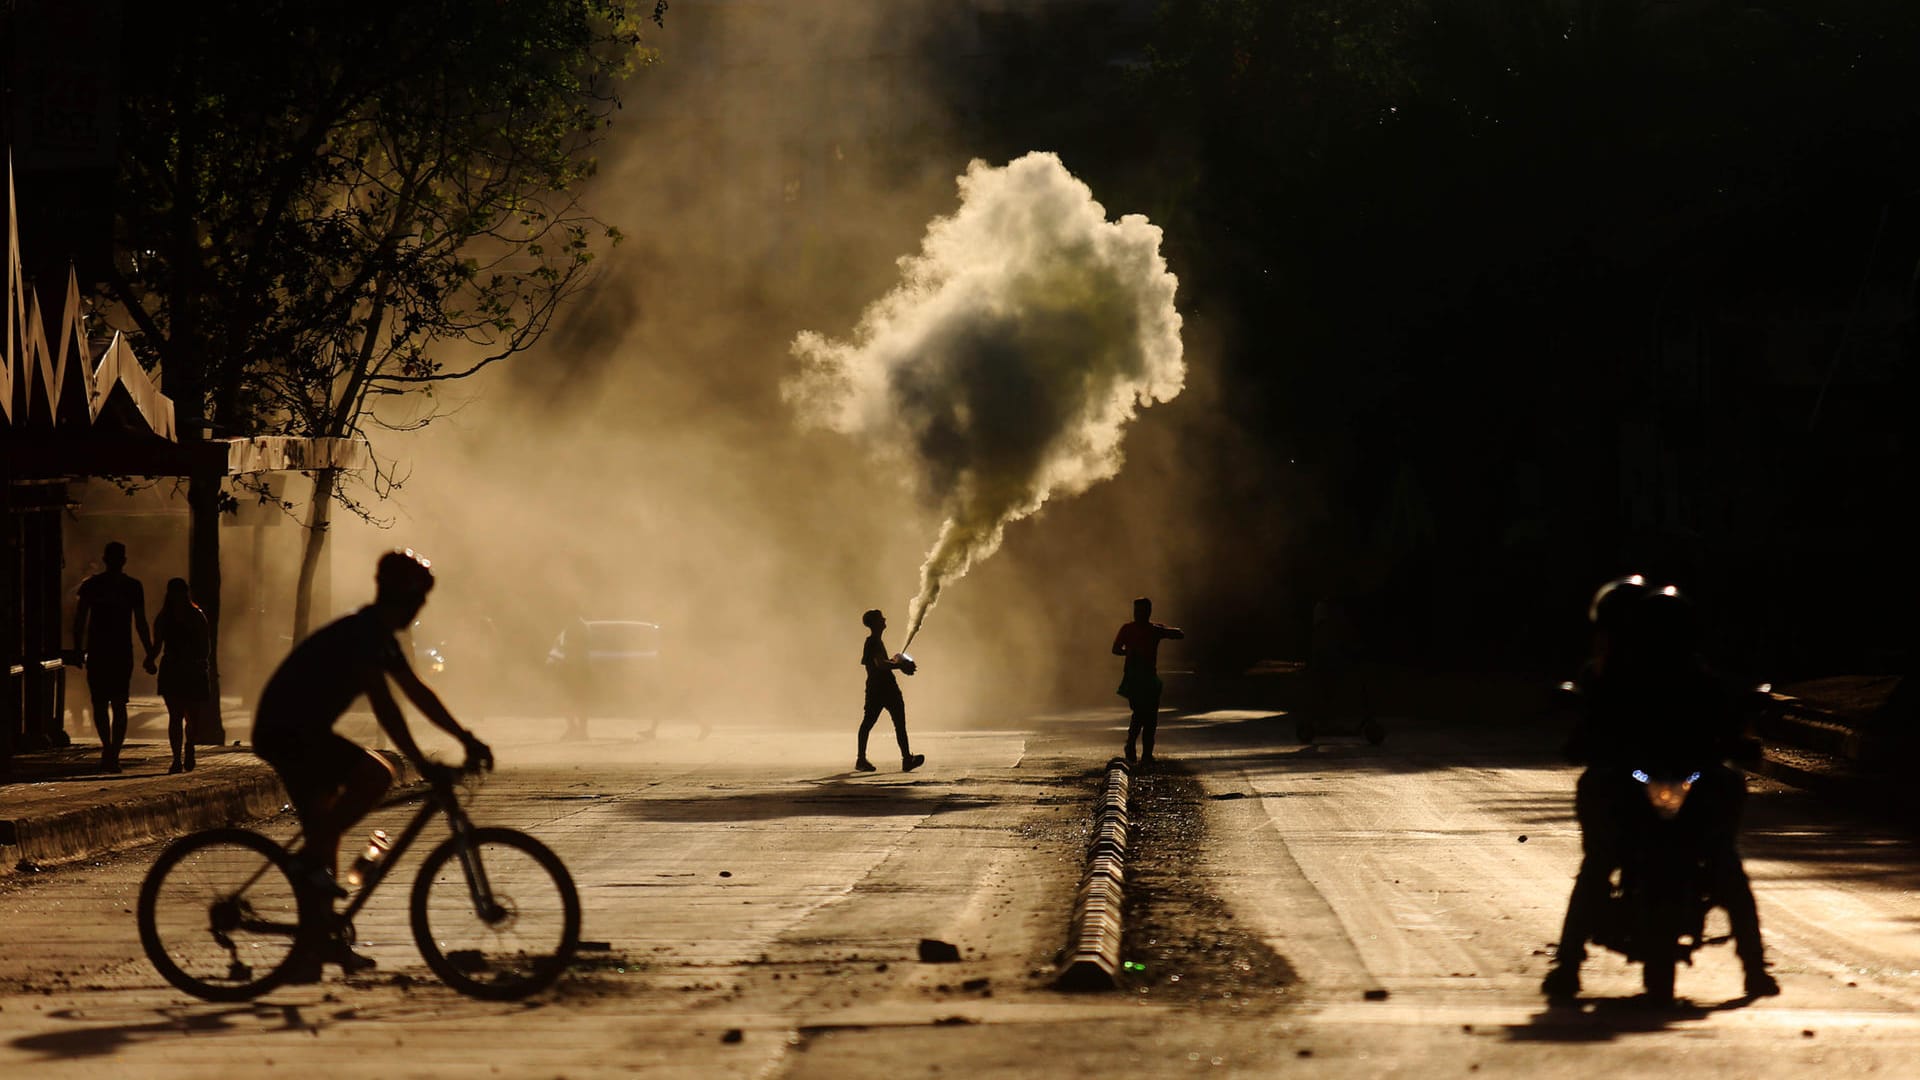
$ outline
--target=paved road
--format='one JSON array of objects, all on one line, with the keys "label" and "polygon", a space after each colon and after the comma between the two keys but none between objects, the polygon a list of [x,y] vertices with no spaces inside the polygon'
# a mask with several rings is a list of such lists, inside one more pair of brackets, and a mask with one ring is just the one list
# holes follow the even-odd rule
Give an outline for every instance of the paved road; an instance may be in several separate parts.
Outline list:
[{"label": "paved road", "polygon": [[[1634,1007],[1639,971],[1607,953],[1587,962],[1585,1003],[1580,1010],[1546,1010],[1537,992],[1580,850],[1568,799],[1575,774],[1545,755],[1537,732],[1460,734],[1402,726],[1378,749],[1351,740],[1298,748],[1257,734],[1277,727],[1256,713],[1221,712],[1196,719],[1182,737],[1210,792],[1208,868],[1215,886],[1248,927],[1285,957],[1300,979],[1273,1032],[1337,1075],[1417,1075],[1434,1070],[1534,1076],[1654,1075],[1678,1069],[1711,1076],[1806,1076],[1837,1067],[1871,1075],[1920,1077],[1920,868],[1912,840],[1827,810],[1791,789],[1756,781],[1745,850],[1783,997],[1742,1002],[1740,969],[1728,946],[1709,949],[1679,975],[1678,992],[1696,1007],[1658,1015]],[[1367,1001],[1367,990],[1386,990],[1386,1001]]]},{"label": "paved road", "polygon": [[[1125,994],[1068,997],[1044,988],[1078,875],[1100,753],[1116,742],[1115,713],[1032,718],[1020,731],[918,735],[930,765],[920,774],[846,775],[846,736],[665,730],[652,742],[535,743],[500,720],[486,731],[508,764],[475,804],[478,819],[527,827],[561,852],[583,888],[587,940],[607,942],[556,993],[522,1006],[470,1002],[435,984],[409,943],[400,893],[376,899],[359,928],[380,972],[227,1007],[197,1003],[165,987],[140,957],[129,912],[149,851],[0,888],[0,1068],[37,1076],[257,1076],[272,1063],[298,1075],[418,1075],[779,1077],[1048,1076],[1099,1069],[1209,1076],[1645,1075],[1804,1076],[1834,1068],[1881,1076],[1920,1076],[1920,877],[1911,843],[1768,786],[1753,800],[1749,861],[1785,996],[1745,1006],[1729,949],[1710,950],[1679,986],[1699,1007],[1655,1016],[1622,1004],[1638,988],[1634,971],[1607,957],[1590,962],[1586,1009],[1545,1011],[1536,991],[1578,851],[1567,803],[1573,775],[1550,760],[1541,733],[1458,733],[1399,723],[1386,744],[1295,745],[1271,714],[1223,711],[1168,723],[1162,741],[1175,768],[1140,781],[1145,827],[1131,876],[1128,953],[1148,968]],[[919,964],[913,946],[924,936],[960,945],[960,964]]]}]

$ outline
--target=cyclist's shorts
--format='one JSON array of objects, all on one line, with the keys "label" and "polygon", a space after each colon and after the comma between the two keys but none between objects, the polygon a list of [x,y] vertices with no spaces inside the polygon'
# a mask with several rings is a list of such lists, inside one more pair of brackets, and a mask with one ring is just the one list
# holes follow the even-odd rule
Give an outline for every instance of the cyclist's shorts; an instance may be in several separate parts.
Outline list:
[{"label": "cyclist's shorts", "polygon": [[347,776],[370,756],[370,751],[330,730],[314,732],[290,731],[282,729],[255,733],[254,747],[256,754],[273,766],[296,803],[304,803],[312,798],[331,794],[343,786]]}]

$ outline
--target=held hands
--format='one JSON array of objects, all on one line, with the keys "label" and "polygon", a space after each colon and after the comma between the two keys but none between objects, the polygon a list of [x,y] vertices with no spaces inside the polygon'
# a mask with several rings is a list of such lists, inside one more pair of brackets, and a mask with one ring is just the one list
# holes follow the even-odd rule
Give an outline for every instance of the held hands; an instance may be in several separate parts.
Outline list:
[{"label": "held hands", "polygon": [[903,654],[896,654],[894,660],[895,666],[907,676],[913,676],[917,669],[917,664],[913,659]]},{"label": "held hands", "polygon": [[143,666],[146,673],[153,674],[157,674],[157,666],[153,654],[149,652],[144,661]]}]

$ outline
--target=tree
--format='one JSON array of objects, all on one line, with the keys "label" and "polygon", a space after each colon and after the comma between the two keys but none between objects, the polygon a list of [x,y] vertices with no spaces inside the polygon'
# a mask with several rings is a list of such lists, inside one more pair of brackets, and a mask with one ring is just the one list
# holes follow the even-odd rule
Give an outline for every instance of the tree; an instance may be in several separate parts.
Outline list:
[{"label": "tree", "polygon": [[[579,208],[573,195],[593,169],[592,150],[618,106],[618,81],[645,58],[638,27],[647,15],[660,22],[665,0],[518,0],[511,4],[352,2],[328,5],[221,2],[127,8],[117,240],[124,254],[109,288],[160,363],[188,439],[214,431],[340,436],[363,434],[372,400],[464,377],[531,344],[582,278],[598,236],[618,238]],[[193,533],[190,571],[197,595],[217,598],[220,476],[189,478]],[[306,631],[307,596],[334,502],[345,498],[332,469],[317,475],[296,615],[296,638]]]},{"label": "tree", "polygon": [[[1712,561],[1730,593],[1753,534],[1726,524],[1702,532],[1701,551],[1617,512],[1625,426],[1660,439],[1660,453],[1695,464],[1682,487],[1692,504],[1790,505],[1759,464],[1773,445],[1799,445],[1816,393],[1808,390],[1784,432],[1767,419],[1791,388],[1767,384],[1766,354],[1799,348],[1791,332],[1764,343],[1749,312],[1791,310],[1815,331],[1823,309],[1845,319],[1871,276],[1880,291],[1913,290],[1920,110],[1906,90],[1920,27],[1914,7],[1869,0],[1680,0],[1197,0],[1163,6],[1140,114],[1192,162],[1154,160],[1151,180],[1169,188],[1148,213],[1165,226],[1185,305],[1207,302],[1233,338],[1223,352],[1233,411],[1283,466],[1297,455],[1329,497],[1330,523],[1298,550],[1348,553],[1370,532],[1405,464],[1417,463],[1440,522],[1428,560],[1454,568],[1420,610],[1472,611],[1492,636],[1575,605],[1523,584],[1536,578],[1575,583],[1655,552],[1681,566]],[[1858,507],[1886,505],[1873,492],[1898,488],[1871,469],[1799,466],[1802,491],[1858,485]],[[1668,341],[1690,335],[1715,372],[1711,381],[1671,378]],[[1526,550],[1514,539],[1544,521],[1557,540]],[[1909,563],[1890,551],[1873,562],[1895,581]],[[1818,358],[1832,370],[1848,336]]]}]

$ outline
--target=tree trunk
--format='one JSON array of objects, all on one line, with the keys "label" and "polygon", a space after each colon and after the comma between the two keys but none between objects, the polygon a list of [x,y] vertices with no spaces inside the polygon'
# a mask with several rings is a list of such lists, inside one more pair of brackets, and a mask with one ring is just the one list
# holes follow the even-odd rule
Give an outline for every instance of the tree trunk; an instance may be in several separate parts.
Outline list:
[{"label": "tree trunk", "polygon": [[189,477],[188,496],[190,519],[189,582],[195,599],[205,613],[208,625],[210,706],[201,715],[192,736],[195,743],[201,745],[222,745],[226,739],[220,704],[219,638],[221,593],[220,544],[220,516],[221,472],[197,472]]},{"label": "tree trunk", "polygon": [[303,546],[302,557],[296,591],[293,630],[293,639],[296,645],[306,637],[310,626],[312,591],[329,529],[333,490],[337,482],[337,469],[316,470]]},{"label": "tree trunk", "polygon": [[[163,359],[167,393],[175,401],[178,439],[190,447],[206,440],[208,415],[207,352],[198,317],[197,269],[200,258],[196,164],[199,132],[193,57],[183,57],[176,101],[182,120],[180,140],[174,164],[175,203],[172,227],[176,264],[169,301],[169,332]],[[219,668],[219,640],[221,600],[220,507],[224,460],[218,469],[195,467],[187,482],[190,516],[189,583],[208,621],[210,705],[191,734],[195,744],[214,745],[225,743]]]}]

